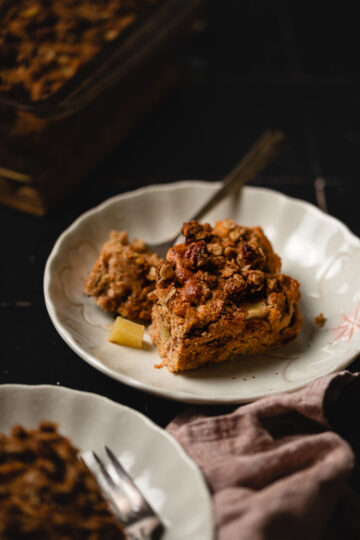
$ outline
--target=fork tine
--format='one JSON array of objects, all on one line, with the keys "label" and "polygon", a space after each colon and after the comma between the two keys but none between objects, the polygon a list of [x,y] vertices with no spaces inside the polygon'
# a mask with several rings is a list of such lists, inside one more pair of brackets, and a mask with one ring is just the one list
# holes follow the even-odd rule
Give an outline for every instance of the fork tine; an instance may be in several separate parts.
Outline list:
[{"label": "fork tine", "polygon": [[146,510],[151,513],[156,515],[153,509],[144,496],[139,490],[132,479],[123,467],[112,451],[105,445],[105,450],[107,454],[115,472],[118,478],[118,482],[117,483],[121,488],[123,492],[128,498],[136,509]]},{"label": "fork tine", "polygon": [[115,516],[120,520],[125,527],[127,538],[135,540],[159,540],[164,531],[164,527],[160,519],[138,489],[110,449],[105,446],[106,453],[109,459],[109,464],[105,465],[104,463],[94,451],[88,451],[81,454],[81,457],[85,464],[94,475]]},{"label": "fork tine", "polygon": [[81,457],[87,467],[94,475],[98,482],[100,487],[113,510],[122,523],[128,523],[134,514],[134,513],[129,501],[123,493],[118,488],[117,484],[115,484],[105,467],[103,463],[95,452],[84,452]]}]

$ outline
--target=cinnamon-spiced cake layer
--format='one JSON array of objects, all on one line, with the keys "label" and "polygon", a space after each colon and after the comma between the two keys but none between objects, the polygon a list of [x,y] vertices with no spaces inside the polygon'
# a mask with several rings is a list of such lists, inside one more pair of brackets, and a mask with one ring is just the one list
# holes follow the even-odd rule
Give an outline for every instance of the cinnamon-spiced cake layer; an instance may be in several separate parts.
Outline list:
[{"label": "cinnamon-spiced cake layer", "polygon": [[243,227],[228,219],[216,222],[214,227],[192,221],[183,225],[184,243],[174,246],[169,250],[165,261],[160,264],[157,271],[156,289],[150,296],[154,303],[150,333],[165,366],[172,372],[176,372],[233,359],[240,355],[261,353],[296,338],[301,328],[301,316],[298,306],[300,298],[299,282],[287,275],[280,273],[281,261],[260,227]]}]

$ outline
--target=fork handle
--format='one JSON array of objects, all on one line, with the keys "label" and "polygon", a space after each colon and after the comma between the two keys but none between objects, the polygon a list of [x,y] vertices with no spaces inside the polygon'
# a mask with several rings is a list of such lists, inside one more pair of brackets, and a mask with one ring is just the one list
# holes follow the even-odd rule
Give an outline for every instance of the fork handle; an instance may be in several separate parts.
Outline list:
[{"label": "fork handle", "polygon": [[228,195],[239,189],[247,182],[263,170],[273,161],[287,149],[287,138],[283,132],[275,130],[270,130],[264,132],[238,164],[232,170],[225,178],[222,186],[196,213],[190,220],[198,221]]}]

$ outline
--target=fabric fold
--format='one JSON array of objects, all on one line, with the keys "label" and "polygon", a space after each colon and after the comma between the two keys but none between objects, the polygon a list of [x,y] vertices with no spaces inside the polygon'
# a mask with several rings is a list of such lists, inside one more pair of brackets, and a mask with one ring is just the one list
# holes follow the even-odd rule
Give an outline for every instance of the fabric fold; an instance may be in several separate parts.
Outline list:
[{"label": "fabric fold", "polygon": [[[360,405],[360,375],[345,371],[318,379],[299,391],[291,393],[273,395],[250,404],[241,406],[229,413],[216,416],[208,416],[201,411],[184,412],[172,421],[166,429],[179,441],[190,456],[200,467],[209,485],[213,498],[216,531],[219,540],[252,540],[283,539],[359,538],[360,523],[360,500],[358,494],[352,490],[349,481],[355,462],[354,452],[350,445],[341,435],[348,437],[351,443],[355,444],[360,435],[360,424],[357,420],[356,404]],[[340,536],[334,523],[335,517],[343,520],[343,530],[347,530],[347,536]],[[344,500],[350,500],[349,504],[344,506]]]}]

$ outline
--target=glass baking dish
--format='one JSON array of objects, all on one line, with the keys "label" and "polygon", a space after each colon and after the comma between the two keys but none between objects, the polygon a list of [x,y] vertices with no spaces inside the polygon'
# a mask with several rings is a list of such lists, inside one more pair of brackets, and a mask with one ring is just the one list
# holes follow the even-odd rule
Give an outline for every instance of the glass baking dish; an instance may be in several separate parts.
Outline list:
[{"label": "glass baking dish", "polygon": [[34,102],[27,102],[15,99],[10,96],[0,95],[0,201],[41,216],[79,181],[113,148],[121,142],[162,99],[177,82],[179,74],[179,64],[176,60],[178,53],[191,34],[193,23],[202,12],[203,0],[166,0],[139,18],[108,45],[85,64],[50,97]]}]

